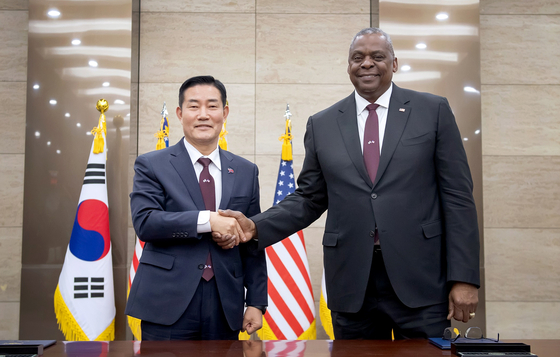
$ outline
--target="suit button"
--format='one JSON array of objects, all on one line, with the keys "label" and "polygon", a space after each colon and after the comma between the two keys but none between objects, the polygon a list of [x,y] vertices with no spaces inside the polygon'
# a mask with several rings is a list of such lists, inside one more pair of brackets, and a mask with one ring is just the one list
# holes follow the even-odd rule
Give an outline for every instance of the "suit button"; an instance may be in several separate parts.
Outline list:
[{"label": "suit button", "polygon": [[175,238],[176,236],[176,235],[174,232],[172,235],[172,238]]},{"label": "suit button", "polygon": [[376,193],[372,193],[371,196],[372,199],[376,199],[378,197]]},{"label": "suit button", "polygon": [[184,236],[185,238],[188,237],[188,233],[185,233]]},{"label": "suit button", "polygon": [[369,237],[375,237],[375,232],[374,231],[370,231],[369,235],[371,236]]},{"label": "suit button", "polygon": [[203,270],[205,265],[203,264],[199,264],[198,267],[199,270]]}]

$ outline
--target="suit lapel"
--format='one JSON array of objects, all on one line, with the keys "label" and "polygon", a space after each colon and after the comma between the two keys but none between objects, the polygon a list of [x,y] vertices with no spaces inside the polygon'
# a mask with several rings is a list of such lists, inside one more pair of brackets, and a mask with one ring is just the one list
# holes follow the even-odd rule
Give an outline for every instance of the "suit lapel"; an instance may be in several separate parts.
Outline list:
[{"label": "suit lapel", "polygon": [[388,110],[387,120],[381,152],[380,161],[374,185],[377,184],[385,171],[390,161],[399,142],[407,122],[410,113],[412,109],[408,104],[409,101],[406,96],[403,90],[393,84],[393,89]]},{"label": "suit lapel", "polygon": [[364,164],[362,150],[360,146],[360,142],[357,121],[356,105],[355,101],[354,92],[350,96],[343,100],[339,109],[339,114],[337,119],[340,131],[347,151],[351,159],[357,170],[367,184],[372,186],[372,184]]},{"label": "suit lapel", "polygon": [[234,185],[236,176],[237,167],[234,162],[233,157],[229,152],[225,151],[220,148],[219,150],[221,163],[222,187],[222,194],[221,201],[219,205],[219,209],[227,209],[233,190]]},{"label": "suit lapel", "polygon": [[183,142],[182,138],[173,148],[170,154],[170,162],[179,175],[197,208],[201,210],[205,210],[205,205],[193,165]]}]

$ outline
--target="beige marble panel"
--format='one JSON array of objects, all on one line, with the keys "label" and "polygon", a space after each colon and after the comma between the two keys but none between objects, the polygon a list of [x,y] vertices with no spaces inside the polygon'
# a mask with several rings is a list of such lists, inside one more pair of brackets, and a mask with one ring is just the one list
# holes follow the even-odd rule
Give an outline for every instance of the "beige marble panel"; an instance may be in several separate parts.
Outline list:
[{"label": "beige marble panel", "polygon": [[28,10],[29,5],[28,4],[28,0],[0,0],[0,10]]},{"label": "beige marble panel", "polygon": [[482,90],[482,136],[483,155],[560,155],[560,122],[557,117],[560,110],[560,85],[483,85]]},{"label": "beige marble panel", "polygon": [[0,42],[2,45],[0,52],[0,81],[4,81],[13,82],[18,81],[22,82],[27,80],[27,62],[28,22],[28,11],[0,11]]},{"label": "beige marble panel", "polygon": [[543,302],[560,301],[560,239],[560,229],[495,229],[487,228],[484,235],[486,274],[486,300],[491,301],[520,301]]},{"label": "beige marble panel", "polygon": [[19,337],[19,324],[20,302],[0,302],[0,339],[5,340],[17,340]]},{"label": "beige marble panel", "polygon": [[2,263],[0,267],[0,301],[4,302],[11,301],[19,301],[20,295],[22,243],[22,227],[6,228],[1,227],[0,230],[0,260]]},{"label": "beige marble panel", "polygon": [[205,12],[209,13],[218,12],[222,13],[231,12],[255,12],[255,0],[224,0],[202,1],[167,0],[142,0],[141,5],[141,10],[143,13],[150,12]]},{"label": "beige marble panel", "polygon": [[0,126],[2,129],[2,140],[0,140],[0,153],[24,153],[25,142],[26,104],[26,82],[0,82],[0,108]]},{"label": "beige marble panel", "polygon": [[480,0],[480,14],[489,14],[493,15],[504,14],[560,14],[560,3],[556,0],[533,0],[529,1],[525,0]]},{"label": "beige marble panel", "polygon": [[515,228],[560,228],[560,168],[560,156],[483,156],[483,185],[484,207],[484,227],[489,228],[498,228],[502,227]]},{"label": "beige marble panel", "polygon": [[348,48],[353,37],[356,33],[370,24],[370,14],[367,12],[363,14],[317,15],[286,14],[257,15],[257,47],[256,79],[257,83],[314,83],[343,84],[348,83],[347,66]]},{"label": "beige marble panel", "polygon": [[[560,84],[560,57],[560,46],[554,45],[560,37],[560,16],[548,15],[528,15],[524,16],[506,15],[480,15],[481,84]],[[521,64],[525,61],[524,57],[528,57],[526,66]]]},{"label": "beige marble panel", "polygon": [[500,339],[557,339],[560,328],[560,302],[497,302],[487,301],[487,336],[493,338],[500,334]]},{"label": "beige marble panel", "polygon": [[256,154],[274,154],[278,155],[281,151],[281,143],[278,139],[285,132],[285,117],[286,103],[290,105],[293,137],[292,141],[294,154],[301,155],[305,153],[303,142],[307,121],[310,116],[332,105],[351,94],[354,89],[350,81],[346,79],[347,83],[327,85],[319,84],[257,84],[256,103]]},{"label": "beige marble panel", "polygon": [[22,227],[23,205],[23,189],[24,167],[24,154],[0,154],[0,167],[2,167],[2,175],[0,175],[0,227]]},{"label": "beige marble panel", "polygon": [[306,1],[296,0],[287,0],[283,1],[271,0],[257,0],[257,13],[263,13],[280,14],[284,13],[297,14],[369,14],[371,6],[370,3],[376,7],[378,13],[378,1],[362,0],[348,0],[344,1],[334,0],[310,0]]},{"label": "beige marble panel", "polygon": [[211,74],[225,83],[253,83],[255,76],[255,14],[197,13],[144,13],[141,18],[140,37],[140,82],[160,82],[181,83],[186,79],[192,76],[206,74]]},{"label": "beige marble panel", "polygon": [[[256,163],[259,168],[259,174],[261,211],[265,211],[273,205],[273,201],[275,197],[276,187],[280,165],[281,153],[279,148],[277,155],[256,155]],[[293,155],[294,165],[294,173],[296,180],[301,170],[301,167],[303,163],[303,155]],[[324,229],[326,218],[326,212],[322,216],[309,226],[312,227]]]},{"label": "beige marble panel", "polygon": [[[139,104],[138,148],[140,154],[155,150],[157,139],[153,136],[159,129],[161,117],[161,108],[165,100],[169,113],[170,145],[177,143],[183,136],[183,129],[175,111],[178,105],[178,94],[181,83],[141,83],[139,91]],[[238,155],[249,154],[254,154],[255,118],[254,100],[255,96],[254,84],[232,84],[224,83],[227,90],[230,109],[227,125],[227,132],[228,150]]]}]

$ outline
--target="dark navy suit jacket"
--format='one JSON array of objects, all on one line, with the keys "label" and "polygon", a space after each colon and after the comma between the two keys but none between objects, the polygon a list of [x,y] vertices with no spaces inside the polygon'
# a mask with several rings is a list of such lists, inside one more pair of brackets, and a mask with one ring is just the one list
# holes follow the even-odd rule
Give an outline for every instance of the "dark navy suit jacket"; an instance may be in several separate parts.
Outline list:
[{"label": "dark navy suit jacket", "polygon": [[[139,238],[146,243],[139,264],[130,292],[125,313],[142,320],[165,325],[170,325],[177,321],[187,308],[199,284],[208,253],[211,252],[214,272],[222,306],[230,328],[234,330],[241,329],[245,302],[249,306],[267,306],[267,277],[264,251],[258,251],[256,242],[252,241],[227,250],[220,248],[212,239],[209,233],[197,234],[197,222],[199,211],[206,210],[194,168],[182,139],[179,143],[171,147],[139,156],[136,161],[133,191],[130,196],[133,225]],[[258,171],[256,165],[238,156],[220,149],[222,181],[222,197],[219,208],[237,210],[249,216],[260,213]]]},{"label": "dark navy suit jacket", "polygon": [[450,285],[455,281],[469,283],[479,286],[479,238],[476,209],[472,193],[473,185],[462,140],[449,104],[444,97],[402,89],[393,84],[379,166],[375,182],[371,182],[365,167],[359,139],[355,98],[354,93],[339,102],[309,118],[304,141],[306,153],[302,170],[298,178],[298,189],[277,205],[253,218],[258,230],[260,248],[270,245],[309,225],[328,209],[328,214],[323,239],[325,277],[329,308],[334,311],[356,313],[362,307],[368,283],[373,254],[374,232],[377,226],[386,269],[391,283],[399,299],[406,305],[413,308],[447,302]]}]

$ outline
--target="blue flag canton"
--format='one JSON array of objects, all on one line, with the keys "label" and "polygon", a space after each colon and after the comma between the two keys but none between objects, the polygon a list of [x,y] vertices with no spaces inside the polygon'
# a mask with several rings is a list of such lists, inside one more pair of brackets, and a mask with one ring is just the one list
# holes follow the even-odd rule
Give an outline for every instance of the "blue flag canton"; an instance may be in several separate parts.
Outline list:
[{"label": "blue flag canton", "polygon": [[294,192],[296,187],[293,169],[293,161],[287,161],[281,160],[278,176],[276,187],[275,197],[273,205],[276,205],[288,195]]},{"label": "blue flag canton", "polygon": [[[169,130],[168,119],[166,114],[163,119],[162,130],[166,133],[168,133]],[[166,146],[167,147],[169,147],[169,138],[166,134],[163,139]]]}]

